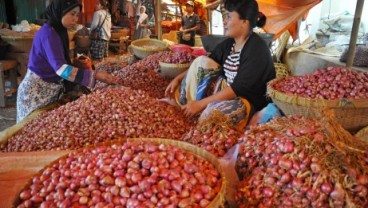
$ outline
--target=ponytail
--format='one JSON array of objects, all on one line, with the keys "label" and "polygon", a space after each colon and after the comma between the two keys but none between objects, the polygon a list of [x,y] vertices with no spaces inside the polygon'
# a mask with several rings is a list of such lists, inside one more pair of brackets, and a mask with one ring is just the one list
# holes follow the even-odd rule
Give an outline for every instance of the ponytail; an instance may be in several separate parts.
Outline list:
[{"label": "ponytail", "polygon": [[259,27],[263,27],[266,23],[267,18],[266,17],[262,12],[259,12],[258,15],[256,26]]},{"label": "ponytail", "polygon": [[226,9],[230,12],[237,12],[239,15],[240,19],[244,20],[248,19],[250,23],[250,27],[253,28],[257,26],[260,27],[264,26],[266,22],[266,17],[263,13],[259,12],[258,4],[256,0],[225,0],[224,4]]}]

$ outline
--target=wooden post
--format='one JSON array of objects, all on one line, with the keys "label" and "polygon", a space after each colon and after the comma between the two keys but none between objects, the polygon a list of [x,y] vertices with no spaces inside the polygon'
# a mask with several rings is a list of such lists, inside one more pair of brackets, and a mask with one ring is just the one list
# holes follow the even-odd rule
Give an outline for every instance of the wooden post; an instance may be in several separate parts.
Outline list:
[{"label": "wooden post", "polygon": [[208,27],[208,32],[207,30],[208,34],[212,34],[212,12],[209,8],[205,9],[207,10]]},{"label": "wooden post", "polygon": [[157,0],[156,3],[155,7],[156,9],[155,8],[156,16],[155,14],[156,18],[157,35],[158,40],[162,40],[162,22],[161,5],[161,0]]},{"label": "wooden post", "polygon": [[355,55],[355,51],[357,38],[359,30],[359,26],[361,21],[361,17],[364,4],[364,0],[357,0],[356,10],[355,12],[353,24],[352,29],[349,46],[348,58],[347,60],[346,67],[351,69],[352,67]]}]

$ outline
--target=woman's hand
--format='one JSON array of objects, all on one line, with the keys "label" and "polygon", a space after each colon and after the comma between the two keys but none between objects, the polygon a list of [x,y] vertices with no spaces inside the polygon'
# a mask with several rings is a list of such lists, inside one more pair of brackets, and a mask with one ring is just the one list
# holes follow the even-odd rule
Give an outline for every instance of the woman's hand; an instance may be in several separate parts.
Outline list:
[{"label": "woman's hand", "polygon": [[181,107],[183,108],[180,108],[184,111],[184,115],[187,117],[192,117],[200,113],[206,106],[201,103],[203,102],[199,101],[190,101],[185,105]]},{"label": "woman's hand", "polygon": [[96,74],[96,79],[105,83],[112,85],[117,85],[118,83],[118,78],[113,76],[110,74],[106,72],[102,71],[97,71]]},{"label": "woman's hand", "polygon": [[180,81],[180,80],[176,78],[174,79],[173,79],[167,87],[165,91],[165,96],[168,97],[174,97],[174,93],[177,88],[179,87]]}]

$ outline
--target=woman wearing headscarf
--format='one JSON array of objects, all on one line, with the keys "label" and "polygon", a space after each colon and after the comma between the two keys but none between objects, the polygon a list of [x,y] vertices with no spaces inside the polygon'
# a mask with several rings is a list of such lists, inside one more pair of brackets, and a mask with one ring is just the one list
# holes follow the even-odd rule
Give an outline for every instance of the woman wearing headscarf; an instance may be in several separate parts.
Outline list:
[{"label": "woman wearing headscarf", "polygon": [[74,82],[89,87],[94,87],[96,79],[112,85],[118,83],[114,77],[105,72],[73,67],[71,61],[69,54],[69,43],[67,29],[72,28],[77,24],[82,6],[77,0],[53,0],[46,9],[47,21],[35,35],[29,57],[28,69],[25,77],[22,81],[18,89],[17,102],[17,123],[33,111],[43,107],[53,102],[57,101],[63,90],[65,81]]},{"label": "woman wearing headscarf", "polygon": [[146,7],[141,5],[140,10],[139,18],[136,25],[134,36],[134,39],[148,38],[149,37],[148,28],[148,16],[146,13]]},{"label": "woman wearing headscarf", "polygon": [[91,47],[91,56],[92,60],[97,61],[101,61],[103,58],[108,56],[108,41],[110,40],[111,36],[111,29],[112,25],[111,20],[111,16],[109,12],[108,11],[108,3],[104,0],[99,0],[96,4],[96,10],[93,16],[93,17],[90,28],[92,32],[94,29],[98,29],[99,40],[92,40]]},{"label": "woman wearing headscarf", "polygon": [[262,109],[267,106],[270,101],[266,97],[267,82],[275,78],[275,71],[270,51],[267,45],[260,36],[253,32],[253,28],[257,26],[261,27],[266,23],[266,18],[263,14],[259,12],[256,0],[225,0],[225,6],[227,13],[224,23],[226,34],[229,38],[218,44],[209,57],[205,56],[198,57],[191,65],[189,69],[181,74],[171,81],[165,92],[167,96],[175,98],[168,101],[172,104],[174,100],[176,104],[180,105],[185,115],[190,117],[201,113],[200,119],[204,119],[210,116],[214,111],[223,113],[231,124],[240,130],[244,128],[250,120],[254,112]]}]

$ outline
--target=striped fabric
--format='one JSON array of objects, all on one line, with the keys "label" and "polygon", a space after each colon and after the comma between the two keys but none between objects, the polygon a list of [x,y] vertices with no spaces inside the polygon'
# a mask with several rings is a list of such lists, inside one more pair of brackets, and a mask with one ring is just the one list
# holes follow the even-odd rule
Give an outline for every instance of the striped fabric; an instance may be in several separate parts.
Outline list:
[{"label": "striped fabric", "polygon": [[91,88],[94,87],[95,83],[95,71],[89,70],[79,69],[70,65],[64,64],[56,71],[57,75],[58,75],[64,79],[65,79],[72,82],[80,83],[86,86]]},{"label": "striped fabric", "polygon": [[[240,64],[240,55],[241,51],[237,51],[239,52],[234,52],[230,53],[225,62],[223,66],[223,67],[225,74],[227,85],[231,85],[233,83],[234,79],[237,74]],[[232,52],[234,47],[234,45],[232,48]]]}]

